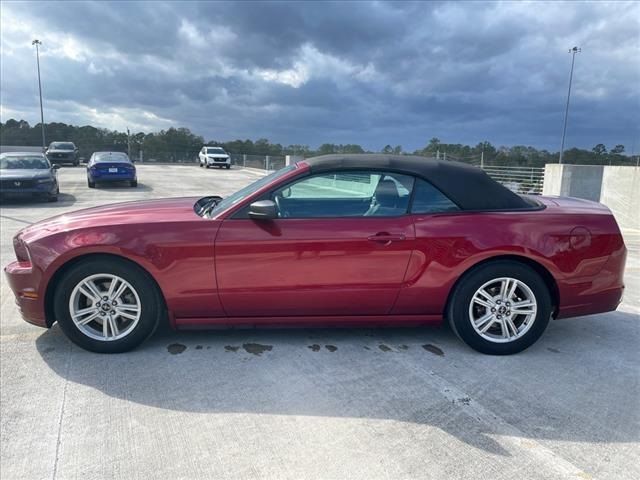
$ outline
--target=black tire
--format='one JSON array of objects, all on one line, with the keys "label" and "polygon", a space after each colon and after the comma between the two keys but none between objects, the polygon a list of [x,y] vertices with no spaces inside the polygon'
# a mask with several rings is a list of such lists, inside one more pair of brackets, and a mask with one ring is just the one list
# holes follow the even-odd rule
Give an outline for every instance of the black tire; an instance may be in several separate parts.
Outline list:
[{"label": "black tire", "polygon": [[73,162],[73,166],[78,167],[79,165],[79,160],[77,160]]},{"label": "black tire", "polygon": [[208,164],[206,164],[205,167],[207,169],[209,169],[210,165]]},{"label": "black tire", "polygon": [[225,169],[226,167],[226,169],[230,169],[230,165],[226,165]]},{"label": "black tire", "polygon": [[[120,353],[132,350],[152,335],[164,313],[164,302],[157,288],[148,274],[139,267],[125,260],[111,257],[96,257],[79,263],[73,266],[66,272],[56,288],[54,300],[54,309],[55,317],[61,328],[68,338],[77,345],[89,351],[100,353]],[[141,313],[137,324],[125,337],[116,340],[104,341],[93,339],[80,331],[71,318],[69,307],[70,296],[77,285],[88,276],[101,273],[116,275],[127,281],[136,291],[140,299]]]},{"label": "black tire", "polygon": [[202,162],[199,162],[199,167],[202,168],[204,166]]},{"label": "black tire", "polygon": [[[552,304],[549,289],[539,274],[531,268],[519,262],[501,260],[485,264],[470,271],[461,278],[450,299],[447,311],[447,318],[453,330],[459,338],[472,348],[482,353],[493,355],[508,355],[521,352],[537,341],[546,329],[552,313]],[[473,327],[469,312],[472,299],[478,289],[490,281],[503,277],[508,277],[516,279],[525,284],[534,295],[537,305],[535,318],[527,331],[521,337],[506,343],[499,343],[483,338]]]},{"label": "black tire", "polygon": [[95,182],[93,182],[89,180],[88,181],[88,187],[91,188],[95,188]]},{"label": "black tire", "polygon": [[47,199],[48,202],[57,202],[58,200],[58,195],[56,194],[55,194],[48,196]]},{"label": "black tire", "polygon": [[130,184],[131,187],[137,187],[138,183],[137,180],[133,180],[135,181],[131,181]]}]

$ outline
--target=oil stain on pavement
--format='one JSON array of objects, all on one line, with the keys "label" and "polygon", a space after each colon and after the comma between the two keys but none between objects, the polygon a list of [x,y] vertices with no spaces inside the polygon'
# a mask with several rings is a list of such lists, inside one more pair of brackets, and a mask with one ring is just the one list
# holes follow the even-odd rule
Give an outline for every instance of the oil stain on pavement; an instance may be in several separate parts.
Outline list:
[{"label": "oil stain on pavement", "polygon": [[422,345],[422,348],[429,352],[430,352],[438,356],[444,356],[444,352],[438,347],[434,345],[430,344],[424,344],[426,345]]},{"label": "oil stain on pavement", "polygon": [[266,351],[270,351],[274,348],[270,345],[264,345],[256,343],[247,343],[242,346],[245,351],[254,355],[259,356]]},{"label": "oil stain on pavement", "polygon": [[167,346],[167,350],[170,354],[174,355],[183,353],[186,349],[187,348],[184,344],[175,343]]}]

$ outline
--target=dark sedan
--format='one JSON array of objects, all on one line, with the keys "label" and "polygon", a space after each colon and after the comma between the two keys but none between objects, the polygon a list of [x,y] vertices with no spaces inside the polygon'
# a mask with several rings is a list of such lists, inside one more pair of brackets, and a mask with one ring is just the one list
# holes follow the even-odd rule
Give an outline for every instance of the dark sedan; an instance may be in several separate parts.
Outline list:
[{"label": "dark sedan", "polygon": [[36,197],[45,198],[51,202],[57,201],[59,190],[57,175],[58,165],[51,165],[45,156],[40,153],[17,152],[0,154],[0,197]]},{"label": "dark sedan", "polygon": [[78,149],[73,142],[52,142],[46,150],[47,159],[53,164],[69,163],[75,166],[79,165]]},{"label": "dark sedan", "polygon": [[127,182],[133,187],[137,187],[137,173],[135,167],[127,155],[121,152],[95,152],[92,156],[87,165],[87,180],[89,188],[94,188],[97,182]]}]

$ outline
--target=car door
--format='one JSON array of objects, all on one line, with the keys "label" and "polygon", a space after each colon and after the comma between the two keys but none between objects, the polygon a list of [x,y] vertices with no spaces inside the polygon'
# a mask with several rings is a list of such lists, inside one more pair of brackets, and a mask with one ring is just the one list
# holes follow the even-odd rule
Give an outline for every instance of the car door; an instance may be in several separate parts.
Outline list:
[{"label": "car door", "polygon": [[279,210],[279,218],[271,220],[250,220],[242,211],[223,222],[217,236],[215,245],[216,271],[220,298],[227,315],[234,317],[376,315],[389,313],[398,295],[415,241],[414,225],[407,210],[414,181],[412,177],[388,172],[370,171],[333,172],[310,176],[269,193],[266,197],[275,200]]}]

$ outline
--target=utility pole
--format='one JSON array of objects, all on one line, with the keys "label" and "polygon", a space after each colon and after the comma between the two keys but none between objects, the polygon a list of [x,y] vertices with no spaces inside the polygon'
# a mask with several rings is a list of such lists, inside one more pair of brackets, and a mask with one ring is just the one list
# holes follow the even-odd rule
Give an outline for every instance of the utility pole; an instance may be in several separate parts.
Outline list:
[{"label": "utility pole", "polygon": [[42,93],[40,72],[39,59],[39,46],[43,44],[40,40],[34,39],[31,44],[36,46],[37,68],[38,77],[39,93],[40,104],[41,120],[42,147],[44,153],[46,149],[45,132],[44,120],[43,115],[43,110]]},{"label": "utility pole", "polygon": [[569,51],[572,55],[568,92],[565,111],[563,131],[559,159],[559,164],[563,164],[562,163],[564,148],[568,117],[569,106],[573,74],[575,58],[576,53],[581,52],[581,48],[575,46]]},{"label": "utility pole", "polygon": [[130,135],[130,131],[128,127],[127,128],[127,141],[128,155],[130,159],[131,157],[131,152]]}]

